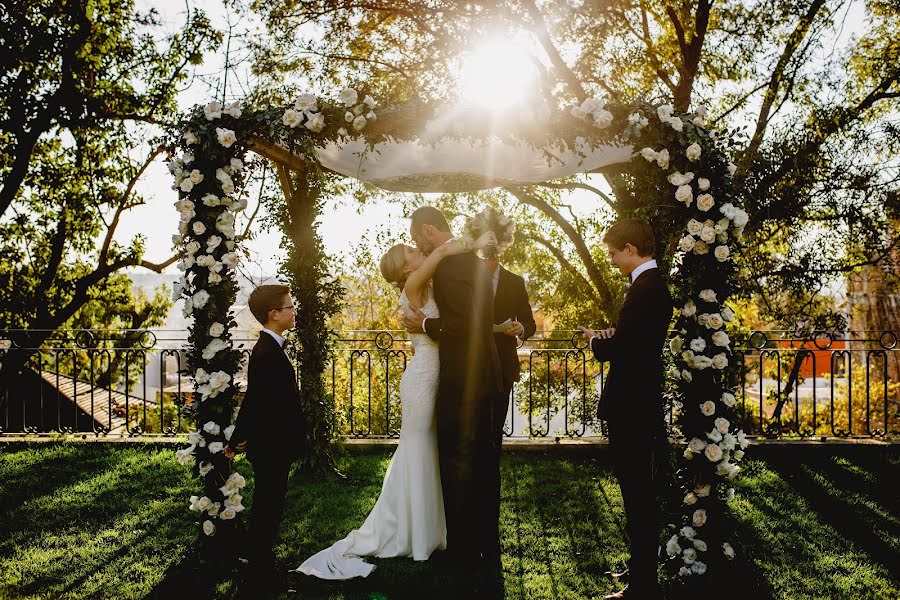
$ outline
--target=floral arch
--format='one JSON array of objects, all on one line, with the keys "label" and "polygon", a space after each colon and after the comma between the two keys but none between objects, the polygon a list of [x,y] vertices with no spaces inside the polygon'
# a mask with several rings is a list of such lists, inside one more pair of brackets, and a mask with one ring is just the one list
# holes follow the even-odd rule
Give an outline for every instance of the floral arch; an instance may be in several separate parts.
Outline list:
[{"label": "floral arch", "polygon": [[[683,495],[680,523],[672,523],[668,544],[669,566],[682,577],[704,574],[709,566],[735,557],[722,520],[747,439],[734,425],[734,397],[729,375],[734,366],[727,324],[735,317],[724,304],[732,291],[733,258],[747,220],[732,181],[735,168],[728,158],[732,140],[708,125],[704,108],[678,115],[670,105],[606,105],[602,100],[588,99],[568,111],[541,110],[502,117],[462,118],[458,109],[417,105],[380,111],[371,97],[345,88],[336,101],[305,94],[288,107],[256,109],[215,102],[194,108],[173,134],[173,150],[180,152],[169,164],[179,195],[180,226],[172,241],[184,252],[178,267],[184,274],[174,293],[192,318],[187,366],[196,383],[196,416],[200,429],[189,436],[190,446],[177,452],[181,463],[193,463],[203,487],[202,495],[191,497],[190,508],[199,513],[203,541],[211,542],[228,536],[242,507],[240,492],[244,482],[220,451],[233,429],[237,389],[233,380],[242,363],[242,352],[232,346],[230,310],[236,296],[240,243],[234,227],[236,213],[246,208],[246,201],[234,199],[246,179],[245,155],[252,151],[275,162],[286,201],[279,219],[297,245],[288,247],[287,272],[303,271],[307,281],[319,282],[318,289],[298,300],[298,321],[312,327],[301,337],[301,389],[319,386],[328,336],[320,312],[332,283],[320,279],[321,245],[310,231],[323,198],[322,176],[333,172],[393,191],[461,192],[500,186],[521,186],[610,168],[633,200],[623,205],[622,216],[641,215],[651,221],[657,233],[659,250],[671,268],[676,311],[675,332],[669,343],[667,390],[678,412],[677,429],[686,443],[676,476]],[[311,435],[319,447],[331,439],[325,418]],[[311,413],[321,415],[314,393],[304,395]]]}]

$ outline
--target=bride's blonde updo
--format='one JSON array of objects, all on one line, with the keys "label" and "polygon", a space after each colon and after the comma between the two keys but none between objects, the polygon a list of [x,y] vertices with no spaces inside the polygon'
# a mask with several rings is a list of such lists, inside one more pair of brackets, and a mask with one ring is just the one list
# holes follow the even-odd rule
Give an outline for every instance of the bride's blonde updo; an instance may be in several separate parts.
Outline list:
[{"label": "bride's blonde updo", "polygon": [[407,277],[404,273],[406,262],[406,244],[396,244],[389,249],[382,257],[380,263],[380,269],[381,273],[385,279],[399,290],[403,290]]}]

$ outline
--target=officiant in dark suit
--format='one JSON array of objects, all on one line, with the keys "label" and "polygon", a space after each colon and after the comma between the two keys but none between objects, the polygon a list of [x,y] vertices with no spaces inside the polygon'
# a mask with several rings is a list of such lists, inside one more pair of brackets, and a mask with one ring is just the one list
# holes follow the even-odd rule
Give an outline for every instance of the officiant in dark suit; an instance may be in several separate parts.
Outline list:
[{"label": "officiant in dark suit", "polygon": [[[503,392],[498,398],[494,406],[493,425],[495,460],[497,468],[490,471],[498,475],[492,483],[491,512],[490,526],[498,528],[491,537],[499,543],[499,521],[500,489],[499,466],[504,426],[511,399],[511,395],[514,384],[519,380],[521,369],[517,351],[519,339],[526,340],[536,333],[536,325],[523,278],[504,268],[500,263],[500,256],[482,259],[491,277],[492,285],[495,332],[494,339],[499,358]],[[496,331],[496,326],[509,322],[504,331]],[[499,557],[501,550],[498,545],[492,553]]]}]

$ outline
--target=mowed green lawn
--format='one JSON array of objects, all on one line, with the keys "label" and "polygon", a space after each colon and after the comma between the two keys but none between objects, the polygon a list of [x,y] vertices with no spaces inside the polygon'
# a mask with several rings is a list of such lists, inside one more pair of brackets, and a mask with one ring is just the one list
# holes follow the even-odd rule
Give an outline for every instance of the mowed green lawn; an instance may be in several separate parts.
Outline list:
[{"label": "mowed green lawn", "polygon": [[[176,464],[172,447],[150,445],[65,443],[15,444],[0,444],[0,598],[237,598],[241,579],[237,568],[195,570],[193,545],[197,530],[186,499],[197,491],[186,467]],[[893,447],[761,450],[748,462],[738,485],[739,496],[733,503],[737,559],[712,590],[719,597],[747,598],[900,599],[900,452]],[[621,566],[626,555],[620,493],[602,452],[592,457],[539,452],[507,453],[503,462],[502,531],[503,596],[508,599],[588,599],[600,597],[616,589],[601,573]],[[293,475],[277,555],[285,571],[358,526],[375,502],[390,455],[383,452],[343,456],[339,466],[348,478],[327,477],[309,481]],[[283,597],[310,599],[365,599],[410,598],[433,600],[472,598],[470,573],[456,571],[446,565],[393,559],[376,561],[377,567],[368,579],[337,583],[314,580],[298,575],[286,576],[286,584],[300,593],[285,593]],[[252,467],[243,459],[236,464],[248,481],[244,502],[252,508]]]}]

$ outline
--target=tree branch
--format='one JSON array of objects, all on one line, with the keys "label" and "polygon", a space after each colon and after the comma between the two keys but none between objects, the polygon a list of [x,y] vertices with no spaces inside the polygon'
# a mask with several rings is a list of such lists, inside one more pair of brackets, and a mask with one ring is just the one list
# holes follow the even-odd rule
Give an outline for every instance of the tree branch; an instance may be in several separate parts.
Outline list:
[{"label": "tree branch", "polygon": [[545,20],[533,0],[524,0],[523,4],[534,22],[535,32],[539,42],[549,58],[554,69],[558,71],[562,79],[579,102],[582,102],[589,96],[575,74],[568,66],[562,58],[558,50],[550,37]]},{"label": "tree branch", "polygon": [[565,189],[569,190],[582,189],[592,192],[599,196],[615,211],[617,210],[615,201],[609,196],[597,188],[588,184],[576,182],[570,183],[559,183],[545,182],[538,184],[539,186],[554,189]]}]

